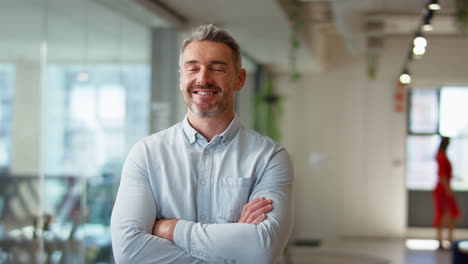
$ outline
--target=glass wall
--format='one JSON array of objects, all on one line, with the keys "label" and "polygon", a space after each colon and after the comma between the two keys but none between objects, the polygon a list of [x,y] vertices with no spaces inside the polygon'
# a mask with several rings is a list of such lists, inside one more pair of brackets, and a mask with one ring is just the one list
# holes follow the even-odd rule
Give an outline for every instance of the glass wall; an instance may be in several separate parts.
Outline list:
[{"label": "glass wall", "polygon": [[150,26],[135,20],[125,13],[118,12],[107,1],[75,0],[43,0],[21,1],[0,0],[0,223],[0,263],[113,263],[110,239],[109,222],[114,197],[119,183],[121,166],[129,149],[136,141],[149,133],[151,33]]},{"label": "glass wall", "polygon": [[0,64],[0,95],[1,93],[0,102],[0,171],[6,170],[11,162],[11,141],[12,107],[13,96],[14,78],[15,74],[13,65],[4,64]]},{"label": "glass wall", "polygon": [[452,187],[457,191],[468,191],[468,115],[466,114],[468,111],[468,87],[443,87],[439,89],[413,89],[410,93],[410,105],[407,144],[407,186],[409,190],[432,190],[437,182],[437,165],[435,160],[435,156],[440,142],[440,136],[450,137],[451,141],[448,150],[448,156],[451,161],[453,168],[453,176]]}]

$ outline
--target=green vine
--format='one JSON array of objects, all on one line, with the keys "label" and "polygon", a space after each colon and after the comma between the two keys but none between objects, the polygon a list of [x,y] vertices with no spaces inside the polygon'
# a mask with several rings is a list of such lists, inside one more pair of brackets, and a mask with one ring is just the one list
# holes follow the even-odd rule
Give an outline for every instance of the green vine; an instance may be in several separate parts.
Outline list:
[{"label": "green vine", "polygon": [[280,142],[281,138],[281,129],[279,125],[279,121],[283,111],[281,102],[283,98],[283,96],[276,93],[274,87],[274,83],[272,79],[266,80],[259,95],[255,96],[254,121],[254,129],[269,137],[278,142]]},{"label": "green vine", "polygon": [[379,54],[375,53],[368,53],[367,56],[367,72],[368,76],[371,80],[375,80],[377,76],[377,68],[378,64]]},{"label": "green vine", "polygon": [[460,32],[465,35],[468,35],[468,0],[456,0],[455,5],[456,9],[455,14],[455,22]]},{"label": "green vine", "polygon": [[288,15],[290,22],[291,32],[290,41],[289,64],[291,74],[290,76],[291,80],[296,81],[300,79],[301,75],[297,67],[297,53],[301,45],[300,36],[301,31],[304,27],[304,22],[302,12],[303,8],[302,7],[302,2],[295,0],[288,0]]}]

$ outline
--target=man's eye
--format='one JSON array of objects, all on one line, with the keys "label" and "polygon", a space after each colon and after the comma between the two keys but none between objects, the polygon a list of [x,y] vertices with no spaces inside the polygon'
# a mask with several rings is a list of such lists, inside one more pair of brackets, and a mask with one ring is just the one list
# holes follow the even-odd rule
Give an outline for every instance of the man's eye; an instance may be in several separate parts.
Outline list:
[{"label": "man's eye", "polygon": [[192,72],[197,71],[197,68],[188,68],[187,71]]},{"label": "man's eye", "polygon": [[224,72],[224,69],[218,68],[213,68],[212,71],[219,72]]}]

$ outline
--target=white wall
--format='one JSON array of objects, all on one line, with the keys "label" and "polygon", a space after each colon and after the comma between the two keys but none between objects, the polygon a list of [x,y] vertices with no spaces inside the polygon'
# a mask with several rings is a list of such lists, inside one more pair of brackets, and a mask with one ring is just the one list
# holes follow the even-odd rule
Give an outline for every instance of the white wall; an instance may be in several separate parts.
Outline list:
[{"label": "white wall", "polygon": [[39,166],[41,119],[41,110],[40,68],[37,62],[32,62],[20,61],[15,64],[15,83],[12,118],[12,147],[11,174],[28,175],[36,175],[39,171]]},{"label": "white wall", "polygon": [[[364,56],[352,58],[345,53],[342,43],[338,40],[330,47],[328,55],[333,69],[325,73],[305,75],[298,83],[291,83],[286,75],[279,76],[277,80],[279,91],[286,96],[285,106],[283,142],[292,155],[296,173],[295,238],[323,238],[339,236],[362,236],[389,237],[403,236],[406,231],[405,145],[406,131],[406,114],[394,113],[394,99],[395,85],[403,63],[410,41],[410,37],[395,37],[386,39],[385,48],[380,60],[377,80],[368,80],[366,73],[366,61]],[[428,53],[420,60],[415,62],[410,66],[415,86],[436,87],[443,84],[463,84],[468,86],[468,39],[434,37],[429,39]]]}]

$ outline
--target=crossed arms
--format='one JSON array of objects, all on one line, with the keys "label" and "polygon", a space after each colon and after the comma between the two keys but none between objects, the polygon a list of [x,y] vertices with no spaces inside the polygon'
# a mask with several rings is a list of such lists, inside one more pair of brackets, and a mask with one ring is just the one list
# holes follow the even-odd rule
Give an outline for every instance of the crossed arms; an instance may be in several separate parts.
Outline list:
[{"label": "crossed arms", "polygon": [[[244,206],[239,220],[237,223],[255,224],[259,224],[267,218],[266,214],[272,210],[272,200],[261,197],[262,198],[257,198],[252,201],[248,203]],[[152,233],[154,235],[168,240],[174,242],[173,234],[176,225],[179,219],[160,219],[155,222]]]},{"label": "crossed arms", "polygon": [[291,165],[286,151],[282,149],[273,156],[261,179],[254,187],[238,222],[222,224],[205,224],[179,219],[168,219],[155,221],[156,217],[156,202],[151,187],[151,182],[142,166],[127,160],[124,167],[122,179],[111,219],[111,229],[114,254],[117,263],[241,263],[273,263],[278,261],[287,242],[292,228],[293,220],[292,187],[293,181]]}]

